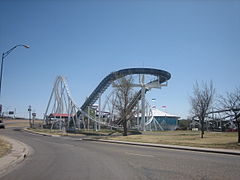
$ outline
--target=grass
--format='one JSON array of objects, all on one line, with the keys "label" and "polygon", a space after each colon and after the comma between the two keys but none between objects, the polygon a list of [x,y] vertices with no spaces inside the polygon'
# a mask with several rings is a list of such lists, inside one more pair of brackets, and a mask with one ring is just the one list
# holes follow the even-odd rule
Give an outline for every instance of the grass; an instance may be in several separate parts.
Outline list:
[{"label": "grass", "polygon": [[[94,137],[100,136],[98,137],[105,136],[121,136],[123,132],[119,130],[102,129],[97,131],[96,131],[92,129],[86,130],[82,129],[78,131],[77,129],[76,132],[74,132],[64,133],[63,131],[56,129],[51,129],[53,130],[48,129],[36,128],[28,128],[28,130],[43,133],[53,134],[55,135],[72,136],[81,136],[85,135],[90,136],[96,136]],[[133,130],[132,130],[128,132],[130,133],[128,134],[136,134],[140,132]]]},{"label": "grass", "polygon": [[137,142],[153,143],[160,144],[176,145],[187,146],[197,147],[214,148],[218,148],[231,149],[240,150],[240,146],[237,143],[237,133],[235,132],[205,132],[204,137],[205,138],[200,138],[200,133],[195,131],[163,131],[161,132],[147,132],[146,134],[142,135],[136,135],[112,137],[106,137],[105,139],[124,141]]},{"label": "grass", "polygon": [[11,127],[28,127],[29,125],[29,123],[25,122],[21,122],[17,123],[7,124],[6,125],[5,124],[6,128]]},{"label": "grass", "polygon": [[0,157],[1,157],[7,154],[11,149],[11,145],[0,137]]},{"label": "grass", "polygon": [[138,135],[134,135],[122,136],[121,132],[110,130],[101,129],[100,131],[88,130],[82,130],[77,133],[64,133],[60,130],[38,129],[31,129],[29,130],[45,133],[57,135],[68,136],[78,136],[87,135],[94,138],[99,138],[103,139],[135,142],[152,143],[161,144],[176,145],[196,147],[215,148],[231,149],[240,150],[240,146],[237,143],[237,132],[205,132],[204,138],[200,138],[200,132],[196,131],[153,131],[151,132],[147,131],[142,134]]},{"label": "grass", "polygon": [[99,130],[101,131],[89,130],[81,130],[77,132],[69,133],[64,133],[63,131],[54,129],[50,130],[50,129],[32,128],[28,128],[28,130],[36,132],[51,134],[55,135],[70,136],[81,136],[85,135],[94,136],[107,136],[112,134],[113,133],[117,133],[116,131],[105,129]]},{"label": "grass", "polygon": [[63,131],[53,129],[53,130],[48,129],[34,128],[26,128],[30,131],[37,132],[49,134],[58,135],[64,136],[68,136],[68,133],[64,133]]},{"label": "grass", "polygon": [[[25,119],[4,119],[4,123],[6,128],[15,127],[29,127],[29,120]],[[43,122],[40,120],[35,120],[35,125],[38,126]]]}]

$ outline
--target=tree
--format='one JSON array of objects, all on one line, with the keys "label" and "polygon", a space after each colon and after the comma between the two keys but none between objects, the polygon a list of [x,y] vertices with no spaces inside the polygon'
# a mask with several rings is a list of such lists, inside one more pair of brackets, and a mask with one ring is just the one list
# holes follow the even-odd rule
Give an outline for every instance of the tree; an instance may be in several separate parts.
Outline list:
[{"label": "tree", "polygon": [[120,79],[113,83],[113,87],[115,87],[115,97],[113,102],[112,102],[121,120],[121,123],[123,127],[123,135],[126,136],[127,136],[127,122],[132,119],[134,118],[135,111],[133,109],[129,109],[128,107],[130,103],[133,99],[135,94],[132,87],[133,79],[131,76],[127,76],[129,77],[124,77]]},{"label": "tree", "polygon": [[231,117],[233,117],[237,125],[238,131],[238,143],[240,143],[240,87],[238,87],[233,92],[227,93],[226,92],[226,96],[220,96],[219,99],[220,108],[228,115]]},{"label": "tree", "polygon": [[210,110],[212,105],[215,92],[215,89],[213,88],[213,84],[211,81],[209,85],[207,83],[203,83],[201,89],[199,86],[197,82],[196,83],[193,88],[193,96],[191,97],[190,98],[191,109],[193,116],[198,118],[201,126],[201,138],[203,138],[204,132],[204,122],[205,118]]},{"label": "tree", "polygon": [[179,129],[184,130],[188,130],[190,126],[191,122],[191,119],[179,119],[178,121],[178,125]]}]

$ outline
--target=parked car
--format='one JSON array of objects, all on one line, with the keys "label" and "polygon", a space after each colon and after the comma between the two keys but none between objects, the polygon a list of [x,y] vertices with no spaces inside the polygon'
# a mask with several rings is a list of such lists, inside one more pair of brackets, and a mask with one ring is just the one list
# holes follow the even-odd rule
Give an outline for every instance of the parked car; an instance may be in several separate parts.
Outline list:
[{"label": "parked car", "polygon": [[5,126],[2,120],[0,120],[0,129],[3,128],[1,129],[5,129]]}]

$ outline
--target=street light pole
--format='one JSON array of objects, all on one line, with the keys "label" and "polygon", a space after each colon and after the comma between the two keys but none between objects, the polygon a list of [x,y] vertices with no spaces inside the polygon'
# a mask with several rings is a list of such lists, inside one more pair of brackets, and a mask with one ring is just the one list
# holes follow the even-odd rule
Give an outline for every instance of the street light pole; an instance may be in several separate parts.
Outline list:
[{"label": "street light pole", "polygon": [[10,54],[14,49],[20,46],[27,48],[29,48],[29,46],[27,45],[26,45],[21,44],[17,45],[13,47],[9,50],[3,53],[2,54],[1,68],[0,81],[0,98],[1,96],[2,82],[3,68],[4,58]]},{"label": "street light pole", "polygon": [[32,111],[31,106],[30,104],[28,108],[29,116],[29,127],[32,128],[31,117],[31,109]]},{"label": "street light pole", "polygon": [[2,80],[3,68],[4,54],[3,52],[2,56],[1,67],[0,81],[0,97],[1,95],[1,88]]}]

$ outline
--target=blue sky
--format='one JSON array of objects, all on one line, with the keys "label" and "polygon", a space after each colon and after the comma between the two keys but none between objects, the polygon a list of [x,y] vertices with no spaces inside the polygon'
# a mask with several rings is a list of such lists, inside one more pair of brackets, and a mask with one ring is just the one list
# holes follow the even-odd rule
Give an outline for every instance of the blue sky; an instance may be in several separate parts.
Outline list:
[{"label": "blue sky", "polygon": [[16,108],[17,115],[27,117],[27,106],[31,105],[39,117],[44,114],[54,81],[57,75],[62,75],[66,77],[74,100],[81,105],[103,78],[111,72],[125,68],[136,67],[148,67],[165,70],[171,73],[172,77],[169,81],[168,86],[158,90],[152,90],[148,95],[148,99],[156,98],[155,105],[159,106],[166,105],[168,112],[184,117],[188,117],[190,108],[189,97],[192,93],[193,84],[197,81],[199,82],[212,80],[218,94],[223,94],[228,91],[232,91],[236,87],[240,85],[239,73],[240,61],[240,1],[235,0],[207,1],[203,0],[167,1],[143,1],[80,1],[72,0],[68,1],[60,0],[42,1],[38,0],[32,1],[0,0],[0,53],[4,52],[17,44],[27,44],[32,48],[28,49],[20,47],[16,49],[5,59],[1,102],[5,108]]}]

